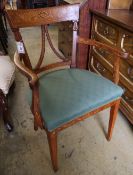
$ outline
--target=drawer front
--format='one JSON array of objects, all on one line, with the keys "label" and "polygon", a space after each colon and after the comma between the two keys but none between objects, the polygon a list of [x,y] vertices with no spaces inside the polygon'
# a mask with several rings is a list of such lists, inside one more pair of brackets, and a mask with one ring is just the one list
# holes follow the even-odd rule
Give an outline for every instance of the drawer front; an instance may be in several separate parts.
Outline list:
[{"label": "drawer front", "polygon": [[[95,49],[94,48],[91,52],[92,55],[91,58],[92,59],[94,60],[93,63],[94,61],[95,63],[95,59],[99,64],[103,66],[105,70],[103,71],[106,77],[106,74],[109,70],[110,74],[110,78],[108,78],[112,80],[113,76],[113,66],[108,62],[109,61],[102,56],[104,55],[100,55],[98,51]],[[92,65],[92,61],[91,63]],[[100,73],[102,73],[101,71]]]},{"label": "drawer front", "polygon": [[133,112],[133,92],[130,91],[124,84],[120,82],[119,85],[124,89],[124,93],[122,97],[131,108]]},{"label": "drawer front", "polygon": [[96,33],[100,35],[107,40],[113,44],[116,45],[118,40],[119,35],[119,31],[117,27],[108,23],[103,20],[96,18],[95,17],[94,29]]},{"label": "drawer front", "polygon": [[[130,88],[133,88],[133,65],[128,62],[127,59],[121,58],[120,65],[120,77],[121,81],[122,81],[126,82],[127,86],[130,86]],[[113,74],[113,66],[115,59],[113,54],[107,51],[102,48],[98,49],[99,48],[93,48],[92,55],[96,55],[94,56],[98,58],[96,59],[99,59],[99,62],[100,60],[103,65],[104,63],[105,68],[109,69],[111,73],[112,72]],[[103,43],[105,42],[101,40],[101,39],[96,36],[98,35],[93,35],[93,38]]]},{"label": "drawer front", "polygon": [[[127,80],[133,87],[133,66],[128,63],[125,59],[121,59],[120,64],[120,78],[122,75],[126,82]],[[99,56],[97,57],[102,57],[100,58],[98,58],[102,60],[102,62],[104,62],[105,59],[106,61],[106,63],[105,63],[102,63],[107,65],[104,66],[108,66],[107,67],[112,73],[113,71],[112,67],[113,65],[115,60],[112,54],[111,54],[107,51],[104,50],[100,48],[101,49],[95,49],[93,53],[93,54],[97,54]],[[107,63],[109,64],[105,64]],[[108,68],[109,67],[111,68]]]},{"label": "drawer front", "polygon": [[120,71],[128,82],[129,80],[130,84],[132,84],[133,87],[133,65],[130,65],[126,60],[122,59],[121,58]]},{"label": "drawer front", "polygon": [[[125,63],[121,62],[124,60],[121,60],[120,69],[120,82],[122,82],[133,94],[133,82],[130,77],[130,80],[129,77],[130,75],[132,78],[132,68],[131,70],[129,66],[128,68],[129,64],[127,62]],[[109,79],[113,80],[113,66],[102,56],[96,51],[98,50],[93,49],[91,52],[91,59],[92,61],[92,57],[94,61],[92,62],[91,60],[91,64],[93,64],[93,62],[95,62],[96,59],[100,64],[101,65],[105,68],[104,69],[109,71],[110,73]],[[102,75],[106,77],[106,72],[105,70],[102,74]],[[125,72],[130,71],[127,73]],[[96,64],[95,67],[96,69]],[[101,70],[102,72],[102,69]]]},{"label": "drawer front", "polygon": [[[99,62],[96,58],[93,57],[91,63],[91,68],[92,66],[93,70],[96,70],[96,72],[101,74],[103,76],[111,80],[112,80],[112,74],[107,68],[103,66],[103,64]],[[120,79],[120,83],[119,84],[124,90],[125,91],[122,97],[123,97],[123,98],[131,107],[132,109],[133,107],[133,91],[131,91]]]},{"label": "drawer front", "polygon": [[[120,80],[119,86],[121,86],[124,90],[124,95],[123,93],[122,98],[120,106],[121,111],[125,114],[131,123],[133,124],[133,92],[130,91],[125,84],[123,84]],[[93,57],[92,59],[91,57],[91,67],[90,65],[91,70],[111,80],[112,80],[112,73],[105,67],[100,63],[99,63],[97,59]]]},{"label": "drawer front", "polygon": [[97,59],[96,55],[92,57],[91,60],[91,67],[90,65],[91,69],[92,70],[100,74],[108,79],[113,80],[113,78],[112,74],[107,68],[104,64],[101,64],[103,63],[98,60],[100,59]]},{"label": "drawer front", "polygon": [[128,104],[124,99],[123,97],[120,104],[120,109],[128,119],[133,125],[133,108],[129,107],[131,106],[129,105]]},{"label": "drawer front", "polygon": [[[130,54],[128,58],[126,59],[121,58],[120,67],[120,79],[119,84],[125,91],[122,97],[121,103],[120,106],[121,111],[123,112],[132,124],[133,124],[133,33],[127,31],[122,28],[103,19],[99,17],[94,15],[93,18],[91,37],[92,38],[100,42],[111,45],[120,49],[125,52],[129,52]],[[95,72],[111,80],[113,80],[113,75],[112,77],[113,71],[113,65],[115,60],[113,55],[106,51],[102,48],[98,49],[94,48],[90,51],[90,69]]]},{"label": "drawer front", "polygon": [[[102,48],[95,48],[95,50],[97,53],[97,55],[98,53],[100,57],[101,56],[105,59],[112,65],[114,64],[114,55],[108,51]],[[93,39],[94,39],[102,43],[103,43],[107,44],[107,42],[106,42],[101,38],[97,36],[99,35],[95,34],[93,35]]]}]

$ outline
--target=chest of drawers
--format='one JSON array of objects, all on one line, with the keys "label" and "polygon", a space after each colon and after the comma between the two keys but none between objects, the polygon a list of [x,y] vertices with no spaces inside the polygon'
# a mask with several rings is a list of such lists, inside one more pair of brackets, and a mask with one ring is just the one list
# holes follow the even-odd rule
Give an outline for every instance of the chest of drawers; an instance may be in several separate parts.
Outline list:
[{"label": "chest of drawers", "polygon": [[[100,12],[96,11],[92,11],[93,18],[92,22],[92,26],[91,37],[92,38],[99,41],[113,46],[119,48],[124,51],[129,52],[130,52],[130,56],[126,59],[121,59],[120,66],[120,79],[119,84],[125,91],[125,93],[123,94],[121,103],[120,108],[121,110],[133,125],[133,22],[132,20],[133,16],[133,12],[126,10],[109,10],[107,11],[102,11]],[[112,80],[113,64],[114,60],[113,55],[101,49],[92,49],[90,53],[90,55],[89,66],[91,70],[96,72]]]}]

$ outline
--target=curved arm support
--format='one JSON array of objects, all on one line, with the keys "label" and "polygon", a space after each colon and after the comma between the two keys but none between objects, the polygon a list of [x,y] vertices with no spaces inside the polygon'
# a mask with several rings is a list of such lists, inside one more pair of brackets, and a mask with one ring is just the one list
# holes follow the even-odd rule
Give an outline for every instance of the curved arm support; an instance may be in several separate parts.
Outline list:
[{"label": "curved arm support", "polygon": [[36,74],[31,70],[28,68],[23,64],[22,63],[19,56],[18,52],[16,50],[14,57],[14,62],[17,67],[28,79],[29,80],[29,84],[32,86],[34,86],[38,80],[38,78],[37,74]]},{"label": "curved arm support", "polygon": [[118,84],[119,80],[119,73],[120,63],[120,59],[121,57],[126,58],[129,56],[129,53],[122,52],[120,49],[112,47],[106,44],[90,39],[87,39],[79,37],[77,41],[78,43],[82,44],[86,44],[92,46],[94,46],[98,48],[103,48],[109,51],[109,52],[114,54],[115,58],[114,61],[115,59],[113,67],[113,80],[115,84]]},{"label": "curved arm support", "polygon": [[36,74],[31,70],[24,65],[23,65],[21,61],[18,53],[16,52],[14,57],[14,61],[18,69],[28,78],[30,86],[32,89],[32,112],[34,116],[34,129],[37,130],[39,126],[42,130],[44,127],[43,121],[40,114],[39,101],[39,97],[38,82],[38,78],[37,74]]},{"label": "curved arm support", "polygon": [[78,37],[78,41],[77,42],[81,44],[84,44],[97,47],[99,48],[103,48],[107,50],[112,53],[113,53],[119,57],[126,58],[128,58],[129,54],[129,53],[121,51],[120,49],[113,47],[110,46],[104,43],[99,42],[95,40],[83,38],[82,37]]}]

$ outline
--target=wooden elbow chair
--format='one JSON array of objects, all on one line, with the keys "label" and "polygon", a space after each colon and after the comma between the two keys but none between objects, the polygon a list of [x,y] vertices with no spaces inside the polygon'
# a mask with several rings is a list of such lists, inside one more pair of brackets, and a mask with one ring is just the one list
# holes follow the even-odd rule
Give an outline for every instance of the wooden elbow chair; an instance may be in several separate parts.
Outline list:
[{"label": "wooden elbow chair", "polygon": [[[69,5],[47,8],[41,9],[19,10],[13,11],[11,10],[7,11],[7,15],[10,25],[15,37],[17,44],[18,51],[15,54],[14,61],[19,70],[28,78],[29,86],[31,90],[31,109],[34,116],[34,129],[37,130],[38,128],[45,129],[47,135],[50,151],[52,163],[54,171],[57,171],[58,167],[57,158],[57,135],[60,131],[105,109],[111,106],[110,116],[107,139],[110,140],[112,136],[112,133],[117,115],[119,105],[123,91],[117,84],[119,80],[119,68],[120,58],[123,54],[117,49],[90,39],[81,38],[77,34],[78,29],[79,11],[79,7],[78,3],[73,5]],[[114,72],[113,77],[114,83],[111,81],[90,71],[76,68],[76,56],[77,44],[86,44],[96,48],[103,48],[114,54]],[[72,59],[63,58],[55,49],[50,39],[47,25],[50,24],[62,22],[63,21],[73,21],[73,38]],[[41,26],[42,34],[42,47],[41,54],[39,60],[34,68],[32,66],[25,46],[21,35],[19,29],[21,28],[30,27],[33,26]],[[45,35],[48,40],[50,46],[58,57],[63,61],[58,62],[45,66],[41,66],[44,55],[44,45]],[[44,71],[46,73],[39,77],[38,74]],[[54,70],[49,72],[49,70],[54,68],[61,68],[58,70]],[[65,68],[63,67],[70,64],[70,68]]]}]

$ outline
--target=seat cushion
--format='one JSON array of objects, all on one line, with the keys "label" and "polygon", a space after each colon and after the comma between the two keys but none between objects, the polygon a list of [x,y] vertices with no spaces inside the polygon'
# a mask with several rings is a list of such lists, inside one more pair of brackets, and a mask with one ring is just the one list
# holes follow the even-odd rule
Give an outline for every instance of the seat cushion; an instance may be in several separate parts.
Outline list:
[{"label": "seat cushion", "polygon": [[53,130],[58,127],[65,123],[74,119],[86,113],[103,105],[121,97],[121,96],[123,92],[122,88],[121,88],[103,77],[91,72],[86,70],[74,69],[63,69],[65,70],[60,70],[56,71],[43,75],[40,79],[40,103],[42,116],[45,122],[46,126],[49,131]]},{"label": "seat cushion", "polygon": [[11,60],[9,56],[8,56],[2,55],[4,56],[0,56],[0,88],[6,96],[7,92],[8,94],[9,89],[13,82],[15,77],[15,66],[13,62]]}]

